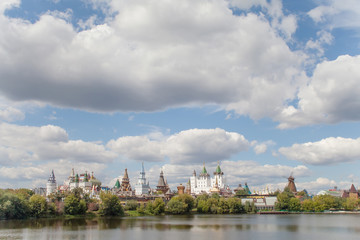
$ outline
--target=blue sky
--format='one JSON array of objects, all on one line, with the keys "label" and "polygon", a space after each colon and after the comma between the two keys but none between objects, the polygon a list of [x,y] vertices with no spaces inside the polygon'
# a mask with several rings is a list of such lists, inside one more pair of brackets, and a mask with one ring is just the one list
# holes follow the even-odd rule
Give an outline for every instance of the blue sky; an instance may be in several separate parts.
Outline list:
[{"label": "blue sky", "polygon": [[360,96],[360,55],[360,6],[356,0],[306,0],[302,1],[260,0],[200,0],[196,1],[102,0],[5,0],[0,3],[0,56],[0,180],[3,187],[44,187],[48,176],[53,168],[59,184],[66,179],[73,167],[77,172],[92,171],[106,185],[111,186],[116,178],[123,176],[124,168],[128,168],[132,184],[134,185],[143,160],[151,187],[155,186],[162,167],[172,188],[187,181],[194,169],[199,172],[204,162],[211,173],[219,160],[228,185],[234,187],[246,181],[253,190],[260,191],[268,185],[272,189],[283,188],[289,175],[294,174],[298,188],[313,192],[334,187],[349,188],[352,183],[360,187],[359,169],[360,151]]}]

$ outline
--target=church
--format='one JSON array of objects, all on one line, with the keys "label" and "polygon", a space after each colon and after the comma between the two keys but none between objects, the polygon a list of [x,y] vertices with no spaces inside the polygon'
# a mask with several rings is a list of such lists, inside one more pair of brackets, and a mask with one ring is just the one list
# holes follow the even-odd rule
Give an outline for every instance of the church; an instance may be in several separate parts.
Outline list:
[{"label": "church", "polygon": [[221,171],[220,164],[218,163],[217,167],[214,173],[214,177],[210,177],[210,174],[208,173],[204,164],[203,168],[200,174],[197,176],[196,172],[194,169],[193,175],[190,179],[190,184],[191,194],[195,194],[196,195],[204,193],[210,194],[211,193],[220,193],[222,189],[223,191],[225,188],[225,181],[223,175],[225,174]]}]

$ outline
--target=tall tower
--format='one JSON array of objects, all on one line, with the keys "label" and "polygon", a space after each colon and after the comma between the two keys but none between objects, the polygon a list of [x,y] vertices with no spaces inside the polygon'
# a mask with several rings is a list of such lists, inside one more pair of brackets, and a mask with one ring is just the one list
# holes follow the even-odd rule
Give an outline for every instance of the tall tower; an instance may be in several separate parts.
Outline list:
[{"label": "tall tower", "polygon": [[55,177],[53,169],[52,172],[48,180],[46,187],[47,191],[46,189],[46,196],[50,195],[52,193],[56,192],[56,190],[57,186]]},{"label": "tall tower", "polygon": [[144,166],[144,163],[142,163],[142,167],[141,171],[139,175],[137,184],[135,186],[135,195],[139,196],[141,195],[148,194],[150,190],[150,186],[149,185],[146,181]]},{"label": "tall tower", "polygon": [[132,191],[128,175],[127,168],[125,168],[125,171],[123,179],[122,177],[121,187],[121,191]]},{"label": "tall tower", "polygon": [[219,161],[216,169],[214,173],[214,179],[212,181],[212,187],[216,187],[220,189],[221,189],[225,188],[223,176],[224,174],[221,169],[220,166],[220,164]]},{"label": "tall tower", "polygon": [[168,186],[166,181],[164,177],[163,170],[161,170],[158,182],[157,188],[156,190],[165,194],[169,189],[169,186]]}]

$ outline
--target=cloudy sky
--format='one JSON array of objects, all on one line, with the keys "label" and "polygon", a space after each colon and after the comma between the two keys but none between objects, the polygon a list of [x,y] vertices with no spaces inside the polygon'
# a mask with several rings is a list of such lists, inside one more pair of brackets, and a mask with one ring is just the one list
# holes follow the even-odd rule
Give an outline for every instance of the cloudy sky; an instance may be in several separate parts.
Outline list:
[{"label": "cloudy sky", "polygon": [[0,182],[3,187],[44,187],[52,168],[60,184],[74,167],[76,172],[91,171],[106,185],[110,185],[128,168],[133,186],[143,161],[151,187],[156,187],[158,175],[162,167],[171,186],[186,182],[194,170],[199,172],[204,162],[209,172],[213,172],[219,160],[227,182],[232,188],[247,181],[251,189],[259,190],[270,184],[271,188],[283,188],[290,173],[295,177],[298,188],[313,192],[334,187],[349,188],[351,183],[360,188],[360,6],[357,0],[195,0],[77,0],[1,0],[0,5],[0,129]]}]

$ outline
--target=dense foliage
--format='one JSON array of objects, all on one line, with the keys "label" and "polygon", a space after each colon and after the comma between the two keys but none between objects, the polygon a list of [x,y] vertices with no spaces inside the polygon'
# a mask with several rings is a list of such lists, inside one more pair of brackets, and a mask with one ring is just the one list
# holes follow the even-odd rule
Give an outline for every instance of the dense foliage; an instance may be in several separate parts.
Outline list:
[{"label": "dense foliage", "polygon": [[275,205],[276,210],[285,210],[299,212],[322,212],[328,210],[347,210],[349,211],[358,209],[359,204],[359,200],[355,198],[345,198],[337,197],[329,195],[320,195],[310,198],[306,193],[302,192],[298,193],[296,198],[293,193],[289,191],[286,187],[285,190],[277,195],[277,201]]},{"label": "dense foliage", "polygon": [[100,208],[100,214],[106,216],[120,216],[124,215],[124,211],[119,199],[118,196],[114,195],[111,193],[101,193],[100,196],[101,201]]}]

